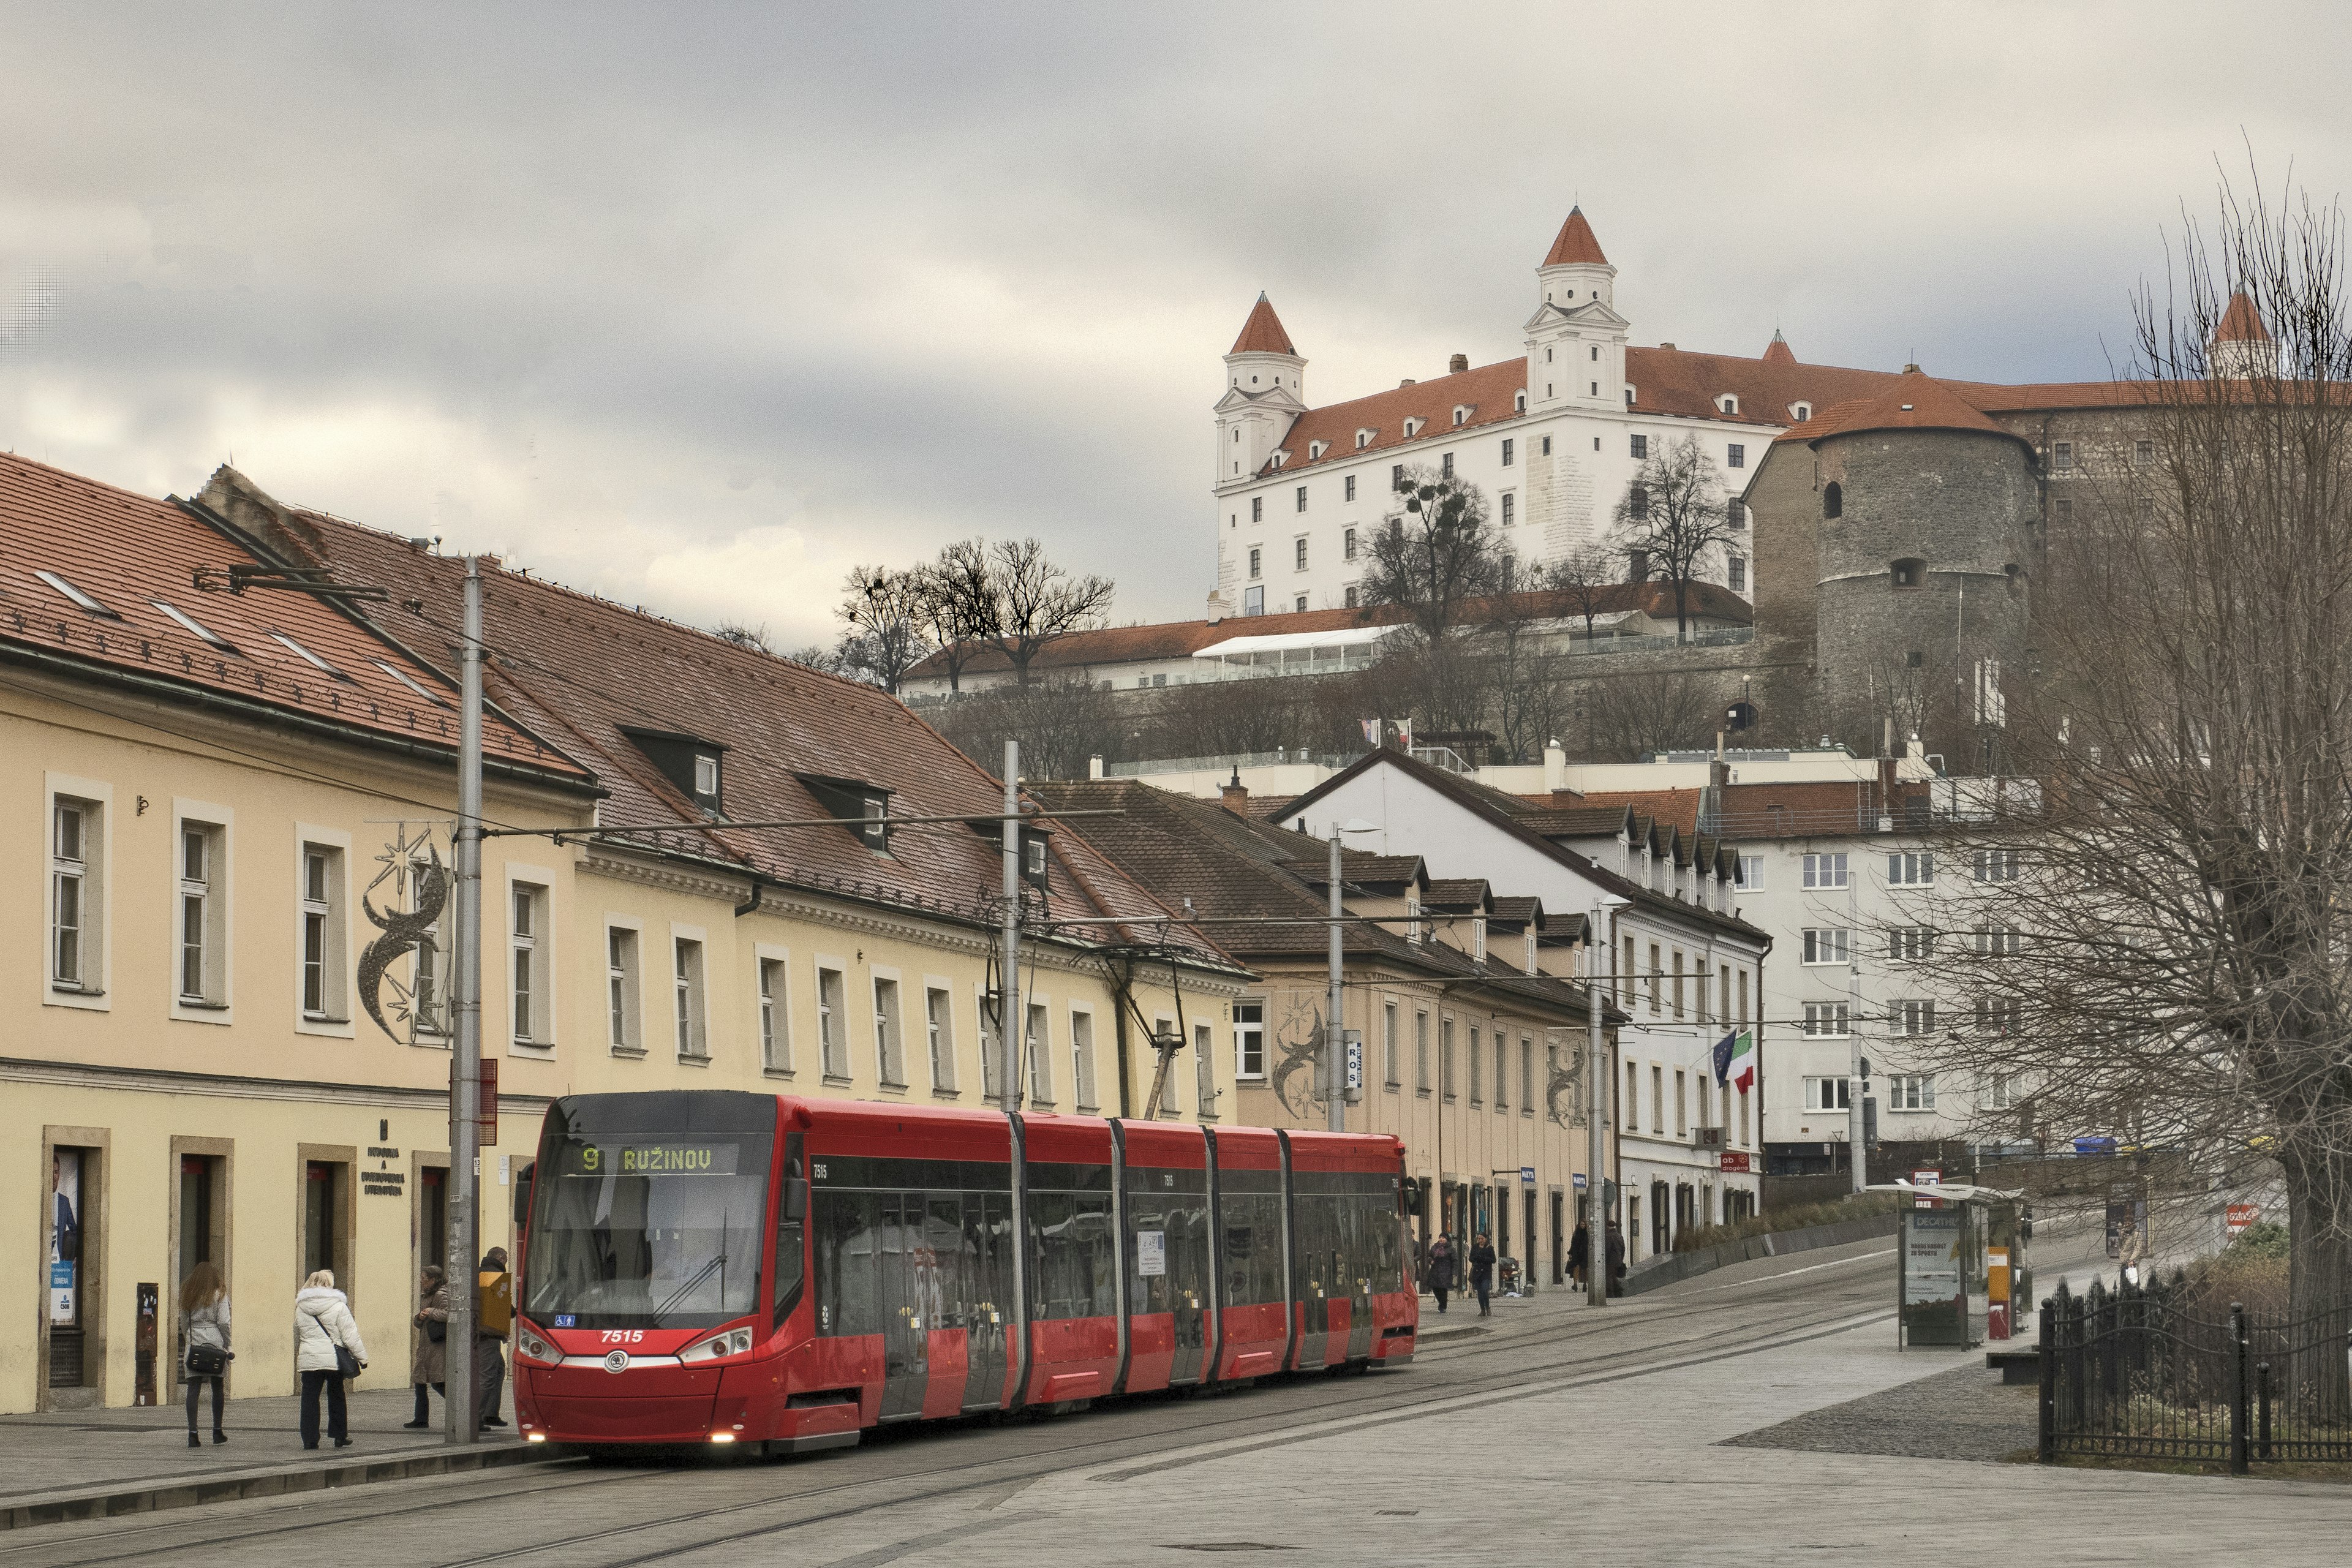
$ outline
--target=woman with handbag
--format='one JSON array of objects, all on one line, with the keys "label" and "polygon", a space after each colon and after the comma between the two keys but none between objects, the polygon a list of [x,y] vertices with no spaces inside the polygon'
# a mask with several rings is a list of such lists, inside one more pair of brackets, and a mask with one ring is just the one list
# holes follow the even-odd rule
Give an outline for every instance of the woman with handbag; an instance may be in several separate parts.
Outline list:
[{"label": "woman with handbag", "polygon": [[415,1330],[412,1346],[412,1379],[415,1389],[415,1418],[404,1426],[409,1429],[425,1429],[431,1426],[428,1389],[446,1397],[446,1298],[442,1267],[428,1264],[423,1269],[420,1289],[421,1306],[414,1320]]},{"label": "woman with handbag", "polygon": [[301,1379],[300,1432],[304,1449],[316,1449],[320,1439],[320,1396],[323,1390],[328,1401],[328,1429],[336,1447],[350,1447],[345,1381],[357,1376],[366,1364],[366,1352],[343,1293],[335,1288],[332,1271],[322,1269],[310,1274],[295,1300],[296,1364]]},{"label": "woman with handbag", "polygon": [[201,1447],[197,1419],[200,1390],[206,1384],[210,1384],[214,1444],[227,1442],[223,1425],[226,1367],[229,1360],[230,1305],[217,1266],[208,1260],[198,1263],[189,1273],[180,1292],[189,1447]]}]

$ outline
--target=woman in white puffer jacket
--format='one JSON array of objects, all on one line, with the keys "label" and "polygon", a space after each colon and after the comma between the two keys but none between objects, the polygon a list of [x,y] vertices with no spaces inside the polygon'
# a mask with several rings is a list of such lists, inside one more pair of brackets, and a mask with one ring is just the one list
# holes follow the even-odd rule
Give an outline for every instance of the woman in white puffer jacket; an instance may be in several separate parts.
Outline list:
[{"label": "woman in white puffer jacket", "polygon": [[366,1351],[343,1293],[335,1288],[332,1271],[321,1269],[310,1276],[295,1299],[296,1367],[301,1377],[300,1429],[304,1449],[316,1449],[320,1436],[320,1397],[322,1389],[327,1395],[329,1433],[336,1448],[350,1446],[345,1390],[337,1349],[346,1349],[362,1370],[367,1361]]}]

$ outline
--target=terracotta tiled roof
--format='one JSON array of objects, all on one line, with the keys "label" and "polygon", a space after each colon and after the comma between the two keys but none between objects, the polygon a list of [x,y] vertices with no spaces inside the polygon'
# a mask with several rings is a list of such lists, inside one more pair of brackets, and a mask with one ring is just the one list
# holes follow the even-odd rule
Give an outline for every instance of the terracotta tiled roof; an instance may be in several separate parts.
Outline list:
[{"label": "terracotta tiled roof", "polygon": [[1498,896],[1492,899],[1491,920],[1495,924],[1507,929],[1521,927],[1532,921],[1544,921],[1544,913],[1539,899],[1530,896]]},{"label": "terracotta tiled roof", "polygon": [[[1526,389],[1526,362],[1523,356],[1308,410],[1295,420],[1277,447],[1289,455],[1278,471],[1270,465],[1258,473],[1296,472],[1314,466],[1481,428],[1522,417],[1517,400]],[[1467,410],[1462,426],[1453,424],[1457,405]],[[1363,447],[1356,446],[1360,431],[1370,433]],[[1320,459],[1311,456],[1319,442],[1326,446]],[[1418,421],[1414,433],[1407,435],[1407,421]]]},{"label": "terracotta tiled roof", "polygon": [[1262,290],[1230,353],[1236,353],[1257,352],[1296,356],[1296,350],[1265,294]]},{"label": "terracotta tiled roof", "polygon": [[1606,258],[1588,221],[1581,213],[1580,206],[1573,206],[1543,262],[1543,267],[1580,264],[1606,265]]},{"label": "terracotta tiled roof", "polygon": [[1486,906],[1490,895],[1489,885],[1484,878],[1454,878],[1450,879],[1434,879],[1430,881],[1424,900],[1425,908],[1443,910],[1472,910]]},{"label": "terracotta tiled roof", "polygon": [[2235,342],[2268,342],[2271,336],[2256,308],[2249,297],[2242,291],[2232,294],[2213,335],[2216,341]]},{"label": "terracotta tiled roof", "polygon": [[[803,779],[851,779],[888,792],[891,816],[994,816],[1002,807],[1000,784],[892,698],[876,689],[517,572],[491,572],[485,593],[489,695],[586,761],[611,793],[599,816],[606,827],[660,829],[629,842],[783,886],[986,927],[1001,887],[1001,857],[992,841],[959,822],[894,829],[887,854],[872,851],[849,827],[760,828],[736,823],[831,817],[835,812]],[[386,618],[420,639],[442,637],[461,614],[463,563],[343,519],[296,511],[309,557],[353,580],[382,584],[394,591]],[[1156,939],[1171,911],[1076,836],[1054,833],[1047,918],[1076,921],[1108,916],[1125,923],[1072,927],[1071,943]],[[626,729],[675,731],[723,744],[724,817],[707,816],[629,738]],[[1176,931],[1174,939],[1199,963],[1234,968],[1213,943]]]},{"label": "terracotta tiled roof", "polygon": [[1630,812],[1676,828],[1686,834],[1696,832],[1701,795],[1700,790],[1666,790],[1633,792],[1595,792],[1585,796],[1588,806],[1610,808],[1619,814]]},{"label": "terracotta tiled roof", "polygon": [[1772,338],[1761,358],[1763,363],[1786,365],[1798,363],[1797,360],[1780,331],[1776,329]]},{"label": "terracotta tiled roof", "polygon": [[1817,441],[1829,435],[1911,429],[1979,432],[2022,440],[1998,424],[1945,384],[1916,371],[1908,371],[1878,395],[1836,409],[1834,427],[1814,431],[1811,438]]},{"label": "terracotta tiled roof", "polygon": [[[356,617],[310,594],[254,588],[241,595],[195,590],[194,571],[269,563],[235,529],[189,505],[145,497],[12,455],[0,455],[0,637],[19,658],[70,666],[99,679],[136,679],[173,700],[229,701],[372,743],[414,748],[453,766],[460,729],[454,679]],[[486,766],[527,773],[572,789],[593,788],[587,771],[554,745],[494,714],[484,725]],[[34,574],[47,571],[103,607],[90,611]],[[219,639],[207,640],[158,606],[168,604]],[[338,580],[368,585],[376,580],[353,573]],[[438,650],[440,639],[425,637],[415,646]],[[280,637],[318,657],[322,668]]]},{"label": "terracotta tiled roof", "polygon": [[[1408,617],[1402,606],[1384,605],[1120,626],[1072,634],[1049,644],[1032,662],[1032,670],[1069,669],[1188,658],[1192,652],[1237,637],[1282,635],[1402,625]],[[1638,608],[1656,620],[1674,617],[1672,584],[1654,582],[1608,585],[1596,599],[1598,616]],[[1688,615],[1745,626],[1753,618],[1748,602],[1718,584],[1695,582],[1688,586]],[[1577,621],[1582,612],[1564,593],[1553,592],[1521,600],[1536,617]],[[1000,651],[990,647],[970,653],[961,669],[964,675],[1008,671],[1011,663]],[[908,679],[945,679],[946,666],[936,653],[908,671]],[[1465,616],[1477,620],[1492,609],[1487,601],[1470,601],[1464,608]]]}]

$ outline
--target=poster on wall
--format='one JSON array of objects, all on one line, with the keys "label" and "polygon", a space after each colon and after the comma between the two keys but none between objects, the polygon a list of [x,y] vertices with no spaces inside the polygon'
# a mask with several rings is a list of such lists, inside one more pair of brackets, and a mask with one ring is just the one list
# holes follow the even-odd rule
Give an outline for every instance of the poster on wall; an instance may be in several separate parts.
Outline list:
[{"label": "poster on wall", "polygon": [[53,1150],[52,1230],[48,1257],[48,1286],[50,1293],[50,1321],[53,1327],[79,1328],[77,1287],[81,1230],[80,1218],[81,1154],[78,1150]]}]

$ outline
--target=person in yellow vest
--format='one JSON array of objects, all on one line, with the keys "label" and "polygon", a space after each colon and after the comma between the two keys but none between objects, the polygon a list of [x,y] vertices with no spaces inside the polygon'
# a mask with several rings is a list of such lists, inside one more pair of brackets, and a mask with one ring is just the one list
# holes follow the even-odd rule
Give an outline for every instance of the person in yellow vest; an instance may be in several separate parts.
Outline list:
[{"label": "person in yellow vest", "polygon": [[493,1247],[483,1256],[478,1276],[475,1361],[477,1408],[481,1426],[501,1428],[509,1424],[499,1415],[505,1368],[502,1348],[512,1324],[512,1282],[504,1248]]}]

